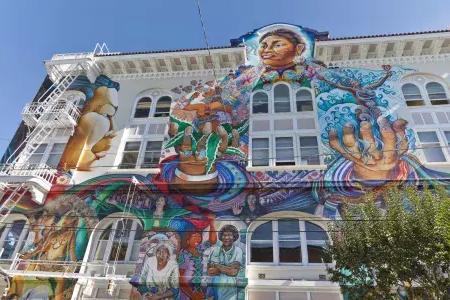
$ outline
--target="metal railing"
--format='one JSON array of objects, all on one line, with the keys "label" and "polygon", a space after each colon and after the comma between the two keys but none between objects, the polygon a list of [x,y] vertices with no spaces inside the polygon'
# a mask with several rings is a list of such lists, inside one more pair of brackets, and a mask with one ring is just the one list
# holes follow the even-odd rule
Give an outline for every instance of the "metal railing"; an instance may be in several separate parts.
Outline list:
[{"label": "metal railing", "polygon": [[80,112],[77,106],[73,103],[69,101],[63,99],[56,102],[57,103],[52,103],[44,104],[35,102],[27,104],[24,108],[22,112],[22,116],[24,121],[28,126],[33,127],[38,126],[42,124],[49,125],[41,121],[50,122],[52,127],[56,126],[65,127],[71,126],[75,126],[77,122],[80,115]]},{"label": "metal railing", "polygon": [[50,184],[54,182],[56,178],[56,174],[57,170],[56,169],[45,164],[40,164],[18,163],[8,164],[0,165],[0,176],[4,176],[35,177],[39,178],[45,181]]}]

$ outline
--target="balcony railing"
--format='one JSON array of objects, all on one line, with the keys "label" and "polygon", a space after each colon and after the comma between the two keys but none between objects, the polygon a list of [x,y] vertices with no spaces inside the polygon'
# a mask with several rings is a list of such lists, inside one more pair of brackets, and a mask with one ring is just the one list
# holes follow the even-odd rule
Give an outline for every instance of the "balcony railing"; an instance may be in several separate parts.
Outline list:
[{"label": "balcony railing", "polygon": [[63,100],[57,102],[52,104],[30,103],[25,106],[22,112],[22,116],[24,121],[28,126],[33,127],[46,123],[45,126],[60,127],[66,127],[75,126],[77,122],[80,115],[80,112],[76,105],[71,102]]},{"label": "balcony railing", "polygon": [[0,177],[2,176],[11,177],[38,178],[51,185],[56,179],[56,174],[57,170],[45,164],[28,164],[16,163],[14,164],[8,164],[0,165]]}]

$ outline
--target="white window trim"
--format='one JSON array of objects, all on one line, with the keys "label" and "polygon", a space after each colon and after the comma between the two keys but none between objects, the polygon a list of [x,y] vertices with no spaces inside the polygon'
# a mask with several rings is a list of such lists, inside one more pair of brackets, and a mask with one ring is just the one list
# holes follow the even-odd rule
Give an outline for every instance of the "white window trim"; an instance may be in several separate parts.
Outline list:
[{"label": "white window trim", "polygon": [[[69,136],[65,136],[61,137],[52,137],[51,140],[48,139],[39,143],[40,145],[44,144],[48,144],[47,145],[42,155],[42,157],[39,163],[36,163],[36,165],[47,165],[47,162],[51,153],[50,153],[55,143],[56,144],[67,144],[67,142],[69,138]],[[61,157],[65,150],[65,146],[61,155]],[[53,135],[56,135],[56,129],[55,132]],[[20,158],[18,160],[22,162]],[[22,163],[28,163],[26,161]],[[55,167],[51,167],[56,169],[56,165]]]},{"label": "white window trim", "polygon": [[[144,170],[158,170],[159,173],[159,167],[157,166],[153,168],[143,168],[141,167],[143,163],[145,153],[145,149],[147,142],[162,142],[161,153],[164,145],[164,139],[159,135],[149,135],[143,138],[135,137],[131,137],[127,139],[124,139],[124,141],[120,148],[120,151],[118,152],[117,159],[114,165],[114,169],[121,170],[133,170],[137,169]],[[124,152],[125,146],[127,142],[140,142],[139,152],[135,168],[119,168],[122,161]]]},{"label": "white window trim", "polygon": [[[422,90],[420,86],[421,85],[416,82],[410,81],[404,81],[406,82],[402,82],[400,86],[400,91],[405,104],[408,108],[418,108],[423,107],[430,104],[430,103],[427,102],[427,95],[424,95]],[[408,101],[404,96],[403,90],[403,86],[407,84],[411,84],[415,86],[419,91],[421,98],[422,102],[423,100],[423,105],[413,106],[409,106],[406,104],[410,101],[416,101],[419,99],[412,99]]]},{"label": "white window trim", "polygon": [[[162,97],[170,97],[173,102],[176,98],[172,93],[166,90],[150,89],[151,90],[146,90],[138,94],[135,99],[131,113],[130,120],[130,124],[148,121],[149,119],[153,119],[162,120],[170,118],[168,117],[154,117],[156,109],[157,103]],[[151,104],[149,114],[149,116],[142,118],[135,118],[134,116],[139,100],[146,97],[151,98]],[[158,93],[159,94],[156,96],[152,94]]]},{"label": "white window trim", "polygon": [[[306,87],[301,87],[297,89],[296,89],[293,94],[293,102],[295,110],[293,111],[296,113],[302,114],[315,112],[316,111],[315,106],[316,103],[315,98],[314,90],[310,88]],[[296,98],[296,94],[300,91],[303,91],[301,90],[305,90],[307,91],[311,94],[312,100],[312,108],[314,108],[310,111],[297,111],[297,106],[296,102],[297,102]]]},{"label": "white window trim", "polygon": [[[296,113],[296,108],[294,111],[293,97],[293,90],[291,86],[292,85],[287,82],[281,81],[274,84],[273,85],[270,92],[269,101],[269,105],[271,108],[271,112],[275,115],[282,115]],[[290,112],[275,112],[275,100],[274,93],[275,87],[280,86],[278,85],[283,85],[288,87],[289,93],[289,98]]]},{"label": "white window trim", "polygon": [[[450,107],[450,94],[448,83],[438,75],[423,73],[418,73],[414,74],[411,74],[402,80],[400,86],[400,92],[405,105],[408,109],[415,110],[419,110],[425,107],[439,107],[437,108],[446,107]],[[408,83],[413,84],[418,87],[424,101],[424,105],[418,106],[407,106],[404,97],[402,89],[403,85]],[[425,85],[432,82],[436,82],[442,85],[445,93],[449,102],[449,104],[437,105],[433,105],[429,97],[428,92]],[[413,80],[418,77],[425,79],[423,81],[419,83],[420,82]]]},{"label": "white window trim", "polygon": [[[253,92],[252,91],[250,102],[250,115],[255,116],[266,116],[273,113],[272,109],[271,100],[271,96],[269,92],[265,90],[261,89],[260,89]],[[266,113],[253,113],[253,103],[254,95],[258,93],[263,93],[267,95],[268,100],[267,105],[268,103],[268,112]]]},{"label": "white window trim", "polygon": [[[296,266],[303,266],[301,267],[314,266],[322,267],[332,264],[330,263],[310,263],[308,260],[306,232],[305,231],[305,222],[309,222],[320,227],[326,234],[330,242],[331,240],[326,227],[318,221],[310,220],[303,220],[307,219],[306,214],[302,214],[302,216],[292,216],[288,213],[284,216],[278,215],[283,212],[278,212],[276,217],[270,218],[270,220],[258,220],[251,223],[248,229],[247,240],[247,266],[273,266],[277,267]],[[279,252],[278,229],[278,219],[296,219],[299,221],[300,237],[301,248],[302,262],[298,263],[284,263],[279,261]],[[272,222],[272,232],[273,262],[251,262],[251,244],[253,232],[261,225],[267,222]]]},{"label": "white window trim", "polygon": [[[133,248],[133,244],[129,244],[135,242],[135,236],[139,225],[143,229],[142,223],[136,217],[132,216],[126,216],[124,217],[120,214],[115,214],[107,217],[94,229],[93,235],[93,239],[92,248],[90,252],[89,262],[101,262],[106,263],[111,262],[110,257],[114,242],[114,236],[118,225],[121,220],[119,216],[123,217],[124,223],[127,220],[132,220],[132,226],[130,230],[130,234],[127,241],[127,248],[124,260],[118,260],[117,263],[126,264],[135,263],[138,261],[130,261]],[[100,242],[100,238],[104,230],[105,230],[111,225],[112,225],[104,252],[102,258],[97,260],[95,256]]]},{"label": "white window trim", "polygon": [[[419,128],[414,130],[415,137],[417,142],[417,146],[419,151],[419,155],[421,159],[425,164],[426,165],[433,166],[446,165],[450,163],[450,155],[448,144],[446,143],[446,139],[444,134],[443,131],[450,131],[450,129],[446,130],[445,127],[443,130],[442,128],[437,130],[436,129],[426,128]],[[426,158],[422,144],[419,139],[418,132],[435,132],[437,136],[442,152],[446,160],[445,162],[427,162]]]},{"label": "white window trim", "polygon": [[29,222],[27,218],[23,215],[17,214],[10,214],[6,219],[4,223],[6,225],[1,227],[1,229],[5,228],[4,229],[0,237],[0,250],[3,255],[3,248],[6,236],[9,232],[16,221],[26,221],[17,241],[15,248],[10,258],[0,259],[0,261],[9,260],[13,260],[16,255],[21,249],[23,247],[27,237],[29,233]]},{"label": "white window trim", "polygon": [[[256,171],[257,170],[282,169],[293,169],[308,170],[323,169],[327,167],[324,164],[323,150],[323,146],[321,142],[320,136],[313,133],[294,133],[291,131],[287,131],[288,133],[277,132],[267,135],[267,133],[259,133],[250,135],[249,143],[248,164],[247,170],[253,170],[254,167]],[[295,165],[291,165],[279,166],[276,165],[276,137],[289,137],[293,138],[294,155],[294,159]],[[308,164],[301,164],[301,160],[300,153],[301,155],[300,142],[300,137],[315,137],[317,140],[319,156],[320,165]],[[259,138],[267,138],[269,141],[269,166],[253,166],[252,162],[253,152],[252,154],[253,148],[252,146],[253,140]]]}]

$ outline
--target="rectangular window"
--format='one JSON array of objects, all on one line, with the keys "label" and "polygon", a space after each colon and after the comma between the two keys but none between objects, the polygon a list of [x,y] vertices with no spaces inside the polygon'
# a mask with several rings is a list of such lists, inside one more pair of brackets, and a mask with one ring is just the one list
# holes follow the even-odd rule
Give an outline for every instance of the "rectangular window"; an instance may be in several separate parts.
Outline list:
[{"label": "rectangular window", "polygon": [[276,165],[278,166],[291,165],[295,165],[294,149],[292,137],[278,137],[275,139],[276,153]]},{"label": "rectangular window", "polygon": [[252,140],[252,166],[268,166],[269,164],[269,139],[267,138],[255,138],[253,139]]},{"label": "rectangular window", "polygon": [[39,165],[41,162],[44,154],[47,147],[47,144],[43,143],[45,144],[40,144],[35,151],[30,157],[27,162],[31,165]]},{"label": "rectangular window", "polygon": [[142,167],[143,168],[154,168],[158,167],[159,162],[161,155],[162,141],[148,141],[146,145]]},{"label": "rectangular window", "polygon": [[48,156],[46,164],[51,167],[56,168],[58,165],[61,157],[66,145],[66,143],[54,143],[52,147]]},{"label": "rectangular window", "polygon": [[141,142],[137,141],[139,142],[127,142],[124,149],[121,164],[120,162],[119,168],[123,169],[132,168],[136,168]]},{"label": "rectangular window", "polygon": [[438,136],[437,136],[436,132],[432,131],[427,131],[425,132],[419,132],[417,133],[421,146],[424,155],[427,162],[445,162],[446,160],[441,147]]},{"label": "rectangular window", "polygon": [[301,164],[314,165],[319,165],[320,163],[319,149],[318,145],[317,138],[313,136],[309,136],[311,137],[301,137],[299,138],[300,148],[300,154]]}]

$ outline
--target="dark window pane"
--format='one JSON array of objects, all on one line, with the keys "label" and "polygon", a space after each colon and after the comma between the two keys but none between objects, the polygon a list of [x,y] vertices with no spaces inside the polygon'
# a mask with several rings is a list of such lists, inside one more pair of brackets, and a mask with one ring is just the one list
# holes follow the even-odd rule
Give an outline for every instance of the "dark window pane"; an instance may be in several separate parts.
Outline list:
[{"label": "dark window pane", "polygon": [[158,166],[161,154],[162,142],[163,141],[151,141],[146,143],[146,150],[144,156],[143,165],[142,163],[142,168],[153,168]]},{"label": "dark window pane", "polygon": [[280,241],[279,244],[279,248],[280,262],[286,262],[297,263],[301,262],[301,252],[300,241]]},{"label": "dark window pane", "polygon": [[254,114],[259,113],[268,113],[268,98],[267,94],[262,92],[257,92],[253,97],[253,112]]},{"label": "dark window pane", "polygon": [[125,146],[125,151],[139,151],[140,146],[140,142],[127,142]]},{"label": "dark window pane", "polygon": [[266,138],[254,138],[256,139],[252,139],[252,166],[268,166],[269,164],[269,140]]},{"label": "dark window pane", "polygon": [[306,236],[307,240],[318,240],[327,241],[328,239],[328,237],[325,231],[319,226],[310,222],[305,222],[305,224]]},{"label": "dark window pane", "polygon": [[251,262],[273,262],[273,246],[272,241],[254,241],[252,238],[251,245]]},{"label": "dark window pane", "polygon": [[120,163],[119,168],[135,168],[136,166],[137,161],[138,157],[138,152],[130,152],[128,153],[124,153],[123,156],[121,164]]},{"label": "dark window pane", "polygon": [[144,97],[139,100],[137,104],[134,116],[134,118],[146,118],[149,116],[151,105],[151,98],[147,97]]},{"label": "dark window pane", "polygon": [[290,95],[288,86],[281,84],[282,85],[277,85],[274,89],[274,109],[276,113],[281,112],[290,112]]},{"label": "dark window pane", "polygon": [[297,110],[298,112],[305,111],[312,111],[313,109],[313,107],[312,96],[310,92],[306,90],[301,90],[296,93],[296,102]]},{"label": "dark window pane", "polygon": [[125,146],[125,148],[123,152],[122,161],[119,166],[119,168],[135,168],[136,166],[139,153],[140,146],[140,142],[127,142]]},{"label": "dark window pane", "polygon": [[280,241],[291,240],[300,240],[300,238],[299,221],[295,219],[284,219],[278,221],[278,227],[279,239]]},{"label": "dark window pane", "polygon": [[163,96],[158,100],[155,111],[155,117],[168,117],[170,112],[170,108],[172,99],[171,98],[167,96]]},{"label": "dark window pane", "polygon": [[262,224],[256,228],[252,235],[252,240],[272,240],[273,231],[272,228],[272,223],[271,221]]},{"label": "dark window pane", "polygon": [[307,247],[308,255],[308,259],[309,263],[328,263],[331,261],[326,261],[324,257],[324,246],[314,245],[312,245],[308,244]]},{"label": "dark window pane", "polygon": [[22,220],[18,221],[15,221],[13,224],[8,231],[5,237],[5,239],[3,243],[3,250],[2,254],[0,258],[3,259],[7,259],[12,258],[12,256],[17,245],[19,240],[19,238],[23,230],[26,223],[26,221]]}]

